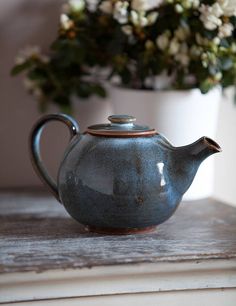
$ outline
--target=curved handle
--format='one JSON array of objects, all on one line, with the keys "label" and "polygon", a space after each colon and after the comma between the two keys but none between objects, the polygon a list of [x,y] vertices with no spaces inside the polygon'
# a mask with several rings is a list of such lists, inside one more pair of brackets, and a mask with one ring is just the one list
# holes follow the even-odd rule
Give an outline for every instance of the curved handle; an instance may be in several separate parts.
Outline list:
[{"label": "curved handle", "polygon": [[70,131],[71,139],[76,135],[79,134],[79,125],[74,119],[67,115],[63,114],[51,114],[43,117],[37,122],[32,129],[30,136],[30,148],[31,158],[32,164],[36,172],[42,181],[48,186],[50,190],[60,203],[61,202],[59,196],[57,185],[55,181],[48,173],[42,161],[40,151],[40,140],[42,131],[46,123],[50,121],[54,121],[54,120],[62,122],[67,125]]}]

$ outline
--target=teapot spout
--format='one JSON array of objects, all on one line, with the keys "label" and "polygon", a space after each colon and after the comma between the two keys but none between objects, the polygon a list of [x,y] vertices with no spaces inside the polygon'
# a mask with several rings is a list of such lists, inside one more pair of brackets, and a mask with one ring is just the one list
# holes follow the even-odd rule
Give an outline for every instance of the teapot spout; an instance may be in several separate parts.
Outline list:
[{"label": "teapot spout", "polygon": [[210,138],[205,136],[203,137],[202,137],[198,140],[192,144],[189,145],[189,154],[197,159],[200,163],[205,159],[211,155],[222,151],[221,147],[213,140]]},{"label": "teapot spout", "polygon": [[211,155],[222,151],[220,146],[213,140],[208,137],[204,136],[195,142],[189,145],[177,148],[175,152],[175,157],[173,157],[176,170],[177,170],[174,178],[176,183],[176,189],[179,193],[183,195],[188,189],[190,187],[200,165],[205,159]]}]

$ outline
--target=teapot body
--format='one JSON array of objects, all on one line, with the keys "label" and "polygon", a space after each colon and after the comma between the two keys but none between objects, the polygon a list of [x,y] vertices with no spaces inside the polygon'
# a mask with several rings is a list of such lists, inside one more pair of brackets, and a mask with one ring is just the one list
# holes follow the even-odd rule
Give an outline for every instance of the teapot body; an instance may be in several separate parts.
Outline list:
[{"label": "teapot body", "polygon": [[[91,231],[122,234],[134,232],[148,231],[172,216],[179,204],[183,195],[191,184],[201,162],[210,155],[221,151],[220,146],[210,138],[204,136],[192,144],[177,148],[171,145],[166,138],[159,134],[155,130],[148,127],[134,124],[135,118],[128,115],[115,115],[109,117],[111,124],[101,124],[90,126],[84,134],[80,133],[78,123],[72,118],[63,114],[53,114],[45,116],[38,121],[33,128],[30,137],[30,148],[32,163],[39,176],[47,185],[58,201],[62,203],[71,216]],[[40,150],[40,141],[41,133],[46,124],[54,119],[65,124],[70,130],[71,140],[59,169],[57,182],[49,175],[42,161]]]},{"label": "teapot body", "polygon": [[61,201],[70,215],[75,219],[86,226],[90,229],[98,231],[121,231],[143,230],[157,225],[163,222],[173,214],[179,203],[182,196],[173,187],[170,179],[171,173],[171,158],[169,150],[163,144],[162,136],[156,135],[149,137],[133,137],[129,138],[119,137],[108,137],[96,136],[85,134],[75,139],[68,148],[60,168],[58,178],[58,184],[59,194]]}]

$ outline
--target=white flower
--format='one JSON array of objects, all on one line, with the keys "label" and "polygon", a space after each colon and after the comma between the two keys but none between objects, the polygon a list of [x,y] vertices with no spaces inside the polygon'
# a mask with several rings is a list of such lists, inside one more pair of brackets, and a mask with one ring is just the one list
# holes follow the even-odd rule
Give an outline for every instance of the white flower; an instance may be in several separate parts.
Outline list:
[{"label": "white flower", "polygon": [[71,20],[70,19],[66,14],[61,14],[60,19],[61,28],[65,30],[66,30],[70,29],[73,25],[73,21]]},{"label": "white flower", "polygon": [[236,43],[233,43],[231,46],[231,51],[234,53],[236,53]]},{"label": "white flower", "polygon": [[205,52],[201,54],[201,59],[203,67],[207,68],[209,64],[209,62],[207,54]]},{"label": "white flower", "polygon": [[153,88],[157,90],[170,89],[175,81],[175,74],[172,73],[171,75],[165,70],[159,75],[152,78],[152,84]]},{"label": "white flower", "polygon": [[103,1],[99,6],[99,9],[103,12],[107,14],[111,14],[113,10],[112,2],[109,0],[105,0],[107,1]]},{"label": "white flower", "polygon": [[234,29],[233,25],[230,23],[226,23],[222,25],[219,28],[219,37],[222,38],[231,36]]},{"label": "white flower", "polygon": [[157,19],[159,14],[157,13],[159,12],[150,12],[147,16],[146,13],[143,11],[141,11],[139,12],[135,10],[131,10],[130,15],[130,19],[131,21],[134,25],[144,27],[148,25],[152,25]]},{"label": "white flower", "polygon": [[36,86],[35,82],[34,82],[28,78],[25,78],[23,81],[24,86],[27,91],[31,91],[36,88]]},{"label": "white flower", "polygon": [[192,2],[193,9],[194,8],[198,8],[200,4],[200,0],[191,0]]},{"label": "white flower", "polygon": [[217,17],[219,17],[223,15],[223,11],[221,7],[218,3],[214,3],[211,7],[212,16],[213,15]]},{"label": "white flower", "polygon": [[131,21],[134,25],[137,25],[138,23],[139,16],[137,12],[133,10],[132,9],[130,13]]},{"label": "white flower", "polygon": [[177,39],[174,37],[170,42],[168,53],[171,55],[174,55],[178,53],[180,46],[180,45]]},{"label": "white flower", "polygon": [[221,72],[219,72],[215,74],[214,78],[216,81],[220,81],[221,80],[223,76]]},{"label": "white flower", "polygon": [[205,68],[209,66],[210,64],[212,65],[216,65],[217,63],[217,59],[215,54],[211,52],[204,52],[201,54],[201,58],[202,64]]},{"label": "white flower", "polygon": [[145,44],[145,48],[148,50],[152,50],[154,46],[154,44],[151,40],[147,40]]},{"label": "white flower", "polygon": [[158,12],[151,12],[151,13],[147,15],[148,24],[151,25],[155,23],[158,17]]},{"label": "white flower", "polygon": [[219,17],[221,17],[223,13],[223,11],[218,3],[216,3],[212,6],[210,6],[203,4],[200,6],[199,10],[201,14],[200,17],[200,19],[203,23],[205,28],[209,30],[214,30],[223,23]]},{"label": "white flower", "polygon": [[42,91],[38,86],[38,84],[34,81],[28,78],[25,78],[23,82],[24,86],[25,86],[26,90],[32,94],[38,99],[42,98],[44,95]]},{"label": "white flower", "polygon": [[182,13],[184,10],[183,6],[178,3],[178,4],[175,5],[175,9],[177,13]]},{"label": "white flower", "polygon": [[187,43],[185,43],[185,42],[181,44],[180,48],[180,52],[183,53],[188,53],[189,49]]},{"label": "white flower", "polygon": [[133,0],[131,4],[131,8],[134,10],[139,11],[146,11],[147,9],[148,4],[148,0]]},{"label": "white flower", "polygon": [[231,17],[229,16],[236,16],[236,0],[219,0],[217,1],[223,11],[223,15]]},{"label": "white flower", "polygon": [[193,8],[198,8],[200,4],[200,0],[186,0],[182,1],[179,2],[182,2],[185,9],[188,8],[186,9]]},{"label": "white flower", "polygon": [[133,33],[133,29],[132,26],[128,25],[124,25],[126,26],[122,26],[122,31],[127,35],[131,35]]},{"label": "white flower", "polygon": [[47,63],[51,60],[50,59],[47,55],[41,55],[40,53],[39,58],[41,61],[41,62],[46,64]]},{"label": "white flower", "polygon": [[213,40],[213,43],[218,46],[219,45],[221,41],[219,37],[215,37]]},{"label": "white flower", "polygon": [[71,10],[75,11],[79,11],[78,12],[83,10],[85,8],[85,4],[84,0],[70,0],[68,3]]},{"label": "white flower", "polygon": [[157,37],[156,42],[156,43],[160,50],[164,50],[168,47],[169,43],[169,34],[170,33],[166,32]]},{"label": "white flower", "polygon": [[165,0],[149,0],[149,9],[151,9],[159,7],[164,3],[165,3]]},{"label": "white flower", "polygon": [[175,59],[179,62],[184,66],[185,66],[185,67],[189,65],[190,58],[188,53],[189,49],[188,51],[188,45],[186,43],[182,43],[180,46],[179,51],[175,56]]},{"label": "white flower", "polygon": [[32,92],[33,96],[38,99],[42,98],[44,96],[43,91],[39,88],[35,88]]},{"label": "white flower", "polygon": [[128,21],[128,12],[127,7],[128,9],[129,3],[126,1],[118,1],[115,3],[114,12],[114,18],[121,24],[127,23]]},{"label": "white flower", "polygon": [[85,0],[89,11],[91,12],[95,12],[96,11],[99,0]]},{"label": "white flower", "polygon": [[[200,4],[200,0],[183,0],[179,1],[167,0],[167,2],[173,4],[174,2],[178,2],[177,3],[175,6],[175,10],[179,13],[181,13],[185,10],[183,9],[198,8]],[[178,3],[179,2],[181,3]]]},{"label": "white flower", "polygon": [[176,29],[178,30],[175,30],[174,35],[175,33],[175,37],[177,37],[180,41],[184,41],[189,35],[189,29],[186,25],[185,27],[180,27]]},{"label": "white flower", "polygon": [[194,57],[198,57],[200,56],[202,52],[202,48],[196,45],[192,45],[190,49],[190,54]]},{"label": "white flower", "polygon": [[132,0],[131,4],[131,8],[139,12],[143,11],[147,11],[156,7],[158,7],[165,1],[163,0]]},{"label": "white flower", "polygon": [[189,64],[190,59],[188,54],[182,53],[178,53],[175,57],[175,59],[179,62],[184,66],[187,67]]},{"label": "white flower", "polygon": [[[15,64],[17,65],[21,65],[22,64],[28,59],[32,57],[38,57],[39,59],[40,55],[42,57],[40,53],[42,52],[38,46],[29,46],[20,51],[15,60]],[[46,56],[45,57],[46,59]]]},{"label": "white flower", "polygon": [[139,26],[144,27],[148,25],[148,21],[147,17],[146,17],[144,12],[141,12],[139,13],[133,10],[131,10],[130,17],[131,17],[131,21],[135,26]]},{"label": "white flower", "polygon": [[196,33],[195,37],[198,44],[204,46],[209,46],[210,42],[210,40],[206,39],[208,38],[203,37],[198,33]]}]

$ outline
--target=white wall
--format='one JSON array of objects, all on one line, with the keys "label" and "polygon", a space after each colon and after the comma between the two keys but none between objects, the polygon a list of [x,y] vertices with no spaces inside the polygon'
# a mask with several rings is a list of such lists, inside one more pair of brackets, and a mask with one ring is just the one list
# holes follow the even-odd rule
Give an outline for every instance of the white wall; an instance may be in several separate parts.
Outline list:
[{"label": "white wall", "polygon": [[217,140],[221,146],[223,150],[221,154],[215,154],[215,187],[214,196],[219,199],[223,200],[231,204],[236,205],[236,103],[233,102],[233,90],[227,90],[226,94],[221,104],[219,119],[217,136]]},{"label": "white wall", "polygon": [[[0,144],[0,187],[11,187],[40,186],[41,183],[33,171],[29,160],[28,147],[28,134],[33,124],[40,114],[37,110],[37,105],[33,98],[26,93],[22,85],[22,79],[10,77],[9,72],[14,62],[14,58],[18,50],[28,45],[39,44],[46,50],[50,42],[55,38],[60,8],[62,0],[42,0],[38,1],[22,0],[10,0],[6,1],[0,0]],[[215,196],[228,202],[236,205],[236,185],[235,181],[236,165],[236,145],[235,141],[236,137],[236,108],[229,99],[222,102],[219,122],[218,135],[216,140],[220,143],[223,149],[222,154],[217,154],[216,159],[216,169]],[[47,129],[46,135],[43,142],[43,155],[51,172],[55,177],[61,156],[68,140],[68,133],[64,127],[55,123]],[[93,111],[88,113],[86,103],[82,102],[78,107],[79,113],[78,118],[83,130],[87,122],[92,123],[105,119],[110,110],[107,102],[100,102],[94,101],[90,103],[89,109]]]},{"label": "white wall", "polygon": [[[0,98],[0,141],[1,145],[0,162],[0,187],[34,185],[40,183],[33,173],[28,156],[28,138],[29,130],[33,123],[39,115],[35,101],[31,97],[27,95],[22,85],[22,79],[18,78],[14,78],[10,76],[10,69],[14,63],[14,59],[18,50],[28,45],[40,44],[44,50],[54,38],[56,34],[56,29],[60,7],[60,1],[54,0],[28,1],[30,0],[10,0],[6,1],[0,0]],[[56,133],[55,142],[58,148],[60,140]],[[48,161],[54,163],[54,157],[50,156]]]}]

